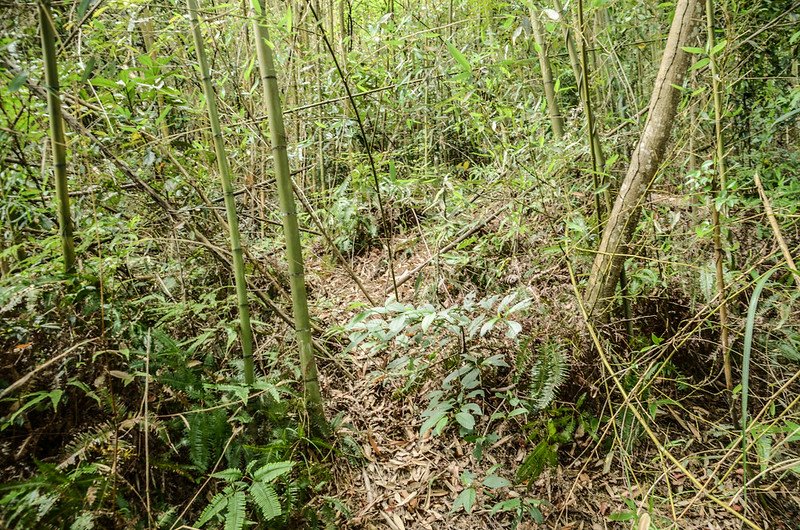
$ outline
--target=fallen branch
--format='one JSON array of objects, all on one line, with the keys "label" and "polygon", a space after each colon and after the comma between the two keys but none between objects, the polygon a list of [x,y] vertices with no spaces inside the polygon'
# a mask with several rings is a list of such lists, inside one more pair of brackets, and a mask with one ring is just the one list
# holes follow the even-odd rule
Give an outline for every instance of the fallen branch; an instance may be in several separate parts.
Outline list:
[{"label": "fallen branch", "polygon": [[800,290],[800,275],[782,233],[769,200],[766,194],[759,176],[758,171],[754,175],[755,183],[762,201],[767,218],[784,257],[790,269],[795,280],[796,287]]},{"label": "fallen branch", "polygon": [[46,361],[27,374],[21,377],[9,386],[0,392],[0,399],[3,398],[22,387],[28,382],[37,374],[44,370],[55,363],[63,359],[81,347],[98,339],[99,338],[91,338],[74,345],[58,355]]}]

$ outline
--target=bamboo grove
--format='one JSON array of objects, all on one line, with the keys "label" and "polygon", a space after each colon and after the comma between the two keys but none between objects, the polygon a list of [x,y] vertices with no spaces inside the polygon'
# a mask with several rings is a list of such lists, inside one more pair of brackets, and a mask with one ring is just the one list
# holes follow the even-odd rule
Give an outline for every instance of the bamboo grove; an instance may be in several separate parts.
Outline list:
[{"label": "bamboo grove", "polygon": [[800,191],[800,2],[790,0],[544,1],[253,0],[229,3],[212,0],[0,0],[0,444],[0,526],[10,528],[666,528],[793,528],[800,524],[800,294],[798,202]]}]

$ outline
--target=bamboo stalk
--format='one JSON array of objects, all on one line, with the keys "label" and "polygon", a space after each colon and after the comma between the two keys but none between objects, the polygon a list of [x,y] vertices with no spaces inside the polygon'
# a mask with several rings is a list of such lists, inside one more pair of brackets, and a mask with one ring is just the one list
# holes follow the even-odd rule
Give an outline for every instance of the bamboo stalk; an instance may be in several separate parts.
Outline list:
[{"label": "bamboo stalk", "polygon": [[564,133],[564,124],[563,117],[558,106],[553,78],[552,70],[547,53],[548,47],[544,35],[544,30],[539,19],[539,15],[532,6],[529,12],[532,31],[537,49],[536,49],[539,60],[543,85],[550,119],[554,137],[558,139],[562,138]]},{"label": "bamboo stalk", "polygon": [[322,434],[327,430],[315,358],[313,349],[301,244],[288,157],[286,136],[281,107],[280,95],[272,52],[268,45],[269,39],[268,29],[264,23],[264,6],[260,0],[251,0],[254,33],[262,87],[268,115],[274,165],[280,205],[282,212],[294,318],[299,349],[301,370],[303,378],[305,406],[310,418],[312,428]]},{"label": "bamboo stalk", "polygon": [[716,208],[717,196],[724,197],[726,188],[726,170],[724,145],[722,135],[722,108],[717,65],[712,51],[715,45],[714,30],[714,0],[706,0],[706,13],[707,47],[712,78],[712,94],[715,118],[714,122],[715,126],[716,160],[717,177],[713,188],[712,221],[716,285],[720,302],[719,308],[720,328],[720,341],[723,357],[723,369],[726,387],[730,400],[733,387],[733,379],[729,343],[729,331],[726,286],[724,274],[724,250],[722,244],[722,218],[725,214],[719,210],[725,207]]},{"label": "bamboo stalk", "polygon": [[222,185],[231,245],[231,251],[240,324],[240,337],[243,353],[245,383],[249,385],[254,383],[253,341],[242,247],[240,240],[232,180],[232,175],[224,145],[217,107],[216,97],[212,84],[199,21],[197,0],[187,0],[189,14],[204,94],[206,101],[216,157]]},{"label": "bamboo stalk", "polygon": [[50,120],[50,132],[53,160],[59,229],[66,274],[74,273],[76,259],[74,247],[73,231],[68,190],[66,162],[66,143],[63,119],[61,110],[60,91],[58,76],[57,57],[55,46],[56,34],[50,7],[49,0],[40,0],[38,7],[41,30],[41,39],[45,78],[45,84],[47,91],[47,103]]}]

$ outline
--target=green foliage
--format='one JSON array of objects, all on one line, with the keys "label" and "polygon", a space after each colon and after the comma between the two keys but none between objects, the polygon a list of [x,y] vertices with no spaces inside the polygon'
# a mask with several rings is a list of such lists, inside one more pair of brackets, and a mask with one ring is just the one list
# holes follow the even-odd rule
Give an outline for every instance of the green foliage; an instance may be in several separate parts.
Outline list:
[{"label": "green foliage", "polygon": [[[390,301],[384,306],[360,313],[346,327],[351,342],[347,349],[361,347],[376,352],[388,349],[404,352],[390,361],[387,366],[389,374],[406,379],[404,389],[409,390],[430,377],[441,375],[440,388],[427,394],[428,406],[422,414],[421,435],[431,431],[435,435],[441,434],[452,423],[457,424],[461,435],[469,435],[475,430],[477,419],[484,415],[481,403],[486,397],[483,379],[511,369],[505,354],[489,354],[492,342],[505,342],[522,351],[527,347],[520,341],[522,326],[515,318],[523,317],[531,302],[529,298],[512,293],[503,297],[496,295],[477,300],[474,293],[466,296],[461,304],[437,311],[431,304],[418,307]],[[516,370],[531,372],[531,381],[528,398],[534,410],[544,408],[553,398],[567,371],[567,359],[560,347],[545,347],[530,367],[518,359]],[[445,368],[444,373],[433,368],[441,365]],[[521,352],[520,358],[530,358]]]},{"label": "green foliage", "polygon": [[223,519],[225,530],[241,530],[247,521],[247,505],[251,504],[256,506],[263,522],[268,522],[282,515],[281,503],[274,484],[278,479],[289,474],[294,466],[292,461],[270,462],[262,465],[253,460],[246,468],[246,473],[242,473],[239,469],[233,468],[211,474],[212,477],[223,481],[224,485],[222,491],[214,495],[193,525],[199,528],[216,519]]},{"label": "green foliage", "polygon": [[192,464],[201,472],[206,471],[219,457],[231,431],[226,411],[222,408],[209,412],[192,414],[189,419],[188,439],[189,453]]},{"label": "green foliage", "polygon": [[92,528],[101,519],[93,511],[102,505],[109,483],[105,468],[94,464],[82,464],[67,473],[50,464],[39,463],[37,467],[37,475],[29,480],[0,485],[0,520],[5,528],[14,529],[45,528]]},{"label": "green foliage", "polygon": [[[529,349],[531,345],[530,341],[522,344],[517,359],[517,368],[526,369],[527,373],[520,371],[519,380],[529,380],[528,396],[533,410],[541,410],[547,407],[555,398],[557,390],[564,382],[569,370],[568,358],[563,344],[552,342],[547,342],[538,348],[535,357]],[[534,356],[533,363],[529,361]]]}]

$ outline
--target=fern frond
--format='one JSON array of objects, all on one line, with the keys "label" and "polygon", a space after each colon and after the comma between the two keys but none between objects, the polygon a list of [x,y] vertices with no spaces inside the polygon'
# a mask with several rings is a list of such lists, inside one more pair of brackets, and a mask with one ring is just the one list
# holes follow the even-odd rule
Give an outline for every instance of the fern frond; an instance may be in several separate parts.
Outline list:
[{"label": "fern frond", "polygon": [[548,406],[555,397],[558,389],[565,381],[568,370],[568,362],[562,346],[556,343],[547,343],[540,350],[538,355],[531,368],[530,399],[534,408],[540,410]]},{"label": "fern frond", "polygon": [[537,478],[548,467],[552,467],[558,465],[558,456],[553,446],[546,440],[542,440],[528,455],[518,469],[516,475],[517,482],[522,482],[527,481],[530,483]]},{"label": "fern frond", "polygon": [[221,492],[214,496],[206,507],[201,513],[199,519],[195,522],[194,526],[199,528],[215,517],[218,514],[228,505],[228,496]]},{"label": "fern frond", "polygon": [[271,485],[262,483],[254,483],[249,490],[252,498],[255,503],[260,509],[265,520],[268,521],[278,516],[282,513],[279,499],[275,490]]},{"label": "fern frond", "polygon": [[285,474],[291,471],[295,463],[291,461],[281,461],[279,462],[272,462],[267,464],[256,470],[253,474],[254,480],[264,483],[268,483]]},{"label": "fern frond", "polygon": [[242,491],[236,491],[228,498],[227,509],[225,520],[225,530],[241,530],[244,526],[246,515],[246,494]]},{"label": "fern frond", "polygon": [[64,452],[65,456],[57,467],[60,470],[86,459],[87,454],[92,451],[110,443],[114,435],[116,427],[109,421],[91,427],[85,432],[78,434],[65,448]]},{"label": "fern frond", "polygon": [[95,521],[94,515],[90,512],[84,511],[75,519],[69,528],[72,530],[91,530],[95,528]]}]

